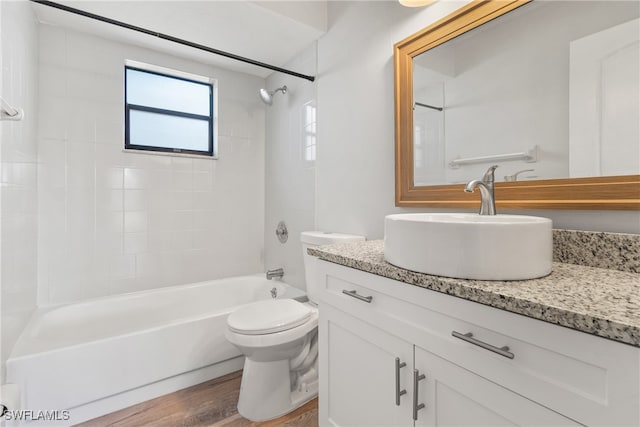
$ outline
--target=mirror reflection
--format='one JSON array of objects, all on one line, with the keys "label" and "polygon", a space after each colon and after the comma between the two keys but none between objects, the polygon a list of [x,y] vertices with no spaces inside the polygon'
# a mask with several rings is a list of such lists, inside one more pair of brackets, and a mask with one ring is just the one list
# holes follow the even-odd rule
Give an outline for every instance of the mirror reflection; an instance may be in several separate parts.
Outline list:
[{"label": "mirror reflection", "polygon": [[640,174],[640,36],[639,3],[626,1],[559,1],[555,2],[532,2],[415,57],[413,65],[413,120],[414,182],[415,186],[461,183],[480,176],[491,163],[501,165],[496,172],[496,181],[510,181]]}]

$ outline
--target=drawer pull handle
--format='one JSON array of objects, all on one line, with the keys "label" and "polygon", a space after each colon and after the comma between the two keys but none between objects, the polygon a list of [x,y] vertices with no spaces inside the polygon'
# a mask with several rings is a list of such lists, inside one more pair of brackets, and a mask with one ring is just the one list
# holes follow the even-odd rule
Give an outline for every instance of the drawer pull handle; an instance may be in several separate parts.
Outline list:
[{"label": "drawer pull handle", "polygon": [[514,354],[509,351],[509,346],[497,347],[489,344],[474,338],[471,332],[465,333],[467,334],[462,334],[456,331],[452,331],[452,336],[458,338],[475,345],[498,354],[507,358],[512,359],[514,358]]},{"label": "drawer pull handle", "polygon": [[400,406],[400,397],[407,393],[406,389],[400,390],[400,369],[407,366],[405,362],[401,362],[397,356],[395,359],[395,392],[396,390],[395,396],[396,406]]},{"label": "drawer pull handle", "polygon": [[348,290],[343,290],[342,293],[348,295],[352,297],[368,303],[371,303],[373,299],[373,296],[364,296],[357,294],[357,290],[346,291]]},{"label": "drawer pull handle", "polygon": [[426,407],[424,403],[418,403],[419,399],[419,393],[418,389],[419,381],[423,380],[427,377],[423,374],[420,374],[418,369],[414,369],[413,394],[413,420],[416,421],[418,420],[418,411]]}]

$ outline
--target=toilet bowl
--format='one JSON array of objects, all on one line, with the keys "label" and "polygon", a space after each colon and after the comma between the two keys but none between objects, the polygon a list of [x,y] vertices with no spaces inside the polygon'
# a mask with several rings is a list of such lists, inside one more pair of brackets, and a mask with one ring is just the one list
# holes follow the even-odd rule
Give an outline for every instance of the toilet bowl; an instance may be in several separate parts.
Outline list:
[{"label": "toilet bowl", "polygon": [[246,356],[238,405],[238,412],[244,417],[253,421],[263,421],[283,415],[300,406],[317,395],[318,387],[318,376],[316,371],[318,310],[309,303],[304,304],[290,299],[274,299],[251,304],[236,311],[229,316],[227,324],[226,337],[233,344]]},{"label": "toilet bowl", "polygon": [[301,237],[305,269],[306,286],[309,302],[302,303],[291,299],[274,299],[261,301],[246,305],[230,314],[227,320],[226,338],[246,356],[238,405],[238,413],[251,421],[263,421],[276,418],[292,411],[317,396],[318,390],[317,357],[318,353],[317,342],[318,309],[313,301],[316,289],[313,272],[317,259],[306,254],[306,249],[310,246],[350,241],[364,240],[365,237],[334,233],[312,232],[302,232]]}]

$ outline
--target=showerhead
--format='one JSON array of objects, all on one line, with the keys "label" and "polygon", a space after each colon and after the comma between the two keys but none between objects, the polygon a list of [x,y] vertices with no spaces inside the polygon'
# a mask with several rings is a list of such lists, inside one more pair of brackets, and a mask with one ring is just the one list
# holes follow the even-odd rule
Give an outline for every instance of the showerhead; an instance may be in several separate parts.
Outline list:
[{"label": "showerhead", "polygon": [[272,93],[268,92],[265,88],[261,88],[259,92],[262,100],[265,104],[270,105],[272,104]]},{"label": "showerhead", "polygon": [[287,86],[286,85],[269,92],[267,89],[263,88],[259,90],[260,97],[264,103],[268,105],[272,105],[273,99],[273,95],[279,91],[283,93],[284,94],[286,94],[287,90]]}]

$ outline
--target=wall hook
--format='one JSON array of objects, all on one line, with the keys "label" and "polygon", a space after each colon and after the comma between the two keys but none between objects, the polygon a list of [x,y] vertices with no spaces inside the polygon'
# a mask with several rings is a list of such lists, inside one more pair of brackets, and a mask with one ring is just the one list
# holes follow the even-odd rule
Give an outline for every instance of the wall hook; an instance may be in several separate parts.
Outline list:
[{"label": "wall hook", "polygon": [[0,120],[4,120],[19,121],[23,119],[24,115],[24,111],[20,108],[16,108],[12,106],[2,98],[0,96]]}]

